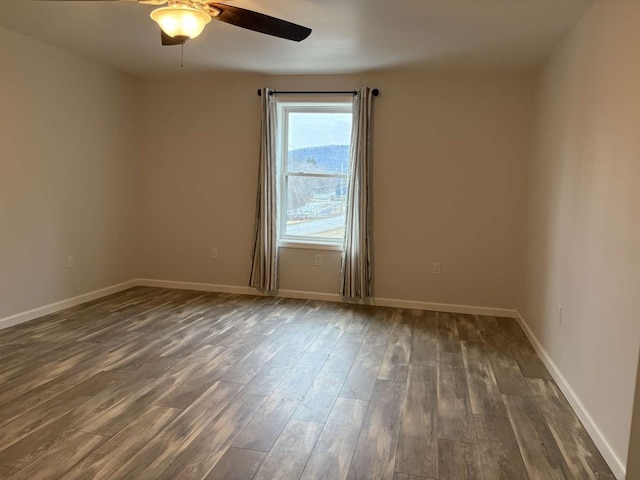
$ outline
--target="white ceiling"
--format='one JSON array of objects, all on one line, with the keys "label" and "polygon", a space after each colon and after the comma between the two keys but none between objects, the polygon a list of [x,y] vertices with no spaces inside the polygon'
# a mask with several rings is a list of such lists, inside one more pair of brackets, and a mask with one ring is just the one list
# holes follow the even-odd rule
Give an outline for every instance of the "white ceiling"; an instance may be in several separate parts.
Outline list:
[{"label": "white ceiling", "polygon": [[[345,73],[392,68],[427,68],[436,66],[529,69],[538,66],[559,38],[590,8],[594,0],[234,0],[233,5],[261,12],[310,27],[314,31],[307,40],[297,43],[263,35],[219,22],[211,22],[202,35],[185,46],[185,67],[190,70],[236,70],[285,74]],[[158,27],[148,16],[154,7],[122,2],[0,0],[0,26],[22,33],[75,53],[98,60],[119,70],[135,74],[149,74],[173,72],[180,69],[180,47],[161,47]]]}]

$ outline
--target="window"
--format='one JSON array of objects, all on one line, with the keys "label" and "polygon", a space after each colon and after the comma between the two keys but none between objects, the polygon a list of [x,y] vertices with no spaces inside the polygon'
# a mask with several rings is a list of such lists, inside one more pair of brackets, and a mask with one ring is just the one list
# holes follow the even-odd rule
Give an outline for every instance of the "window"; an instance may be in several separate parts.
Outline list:
[{"label": "window", "polygon": [[344,236],[352,120],[352,101],[336,103],[278,103],[278,151],[280,218],[280,240],[282,246],[288,243],[322,245],[340,247]]}]

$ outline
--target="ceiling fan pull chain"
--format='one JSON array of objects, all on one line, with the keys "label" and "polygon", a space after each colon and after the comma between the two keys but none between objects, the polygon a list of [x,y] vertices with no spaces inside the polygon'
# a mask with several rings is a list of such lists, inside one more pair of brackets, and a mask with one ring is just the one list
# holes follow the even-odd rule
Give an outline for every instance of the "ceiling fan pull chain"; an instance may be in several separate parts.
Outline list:
[{"label": "ceiling fan pull chain", "polygon": [[184,43],[182,43],[181,46],[181,68],[184,68]]}]

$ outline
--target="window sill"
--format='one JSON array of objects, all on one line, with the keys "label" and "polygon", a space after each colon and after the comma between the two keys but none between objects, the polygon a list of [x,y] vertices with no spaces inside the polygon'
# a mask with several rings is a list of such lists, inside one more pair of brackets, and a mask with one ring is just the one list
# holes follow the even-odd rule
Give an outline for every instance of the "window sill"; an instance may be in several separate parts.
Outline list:
[{"label": "window sill", "polygon": [[306,242],[286,240],[281,240],[278,245],[279,248],[298,249],[326,250],[333,251],[337,251],[342,252],[343,248],[343,244],[338,244],[315,242]]}]

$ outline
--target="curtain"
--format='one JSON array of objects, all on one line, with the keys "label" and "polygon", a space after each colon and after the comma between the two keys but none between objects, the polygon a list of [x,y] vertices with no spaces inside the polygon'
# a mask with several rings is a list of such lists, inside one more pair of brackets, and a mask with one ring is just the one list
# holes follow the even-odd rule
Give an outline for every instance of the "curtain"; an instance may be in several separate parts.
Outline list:
[{"label": "curtain", "polygon": [[261,91],[262,109],[261,136],[261,152],[260,157],[255,229],[250,282],[249,286],[268,291],[276,291],[278,284],[278,237],[277,192],[276,188],[277,180],[276,153],[276,104],[275,95],[271,94],[272,90],[265,88]]},{"label": "curtain", "polygon": [[370,88],[366,87],[358,90],[354,98],[352,132],[350,154],[350,160],[351,172],[348,185],[346,221],[341,274],[341,292],[342,297],[361,298],[371,297],[371,287],[372,279],[370,259],[370,146],[370,134],[372,99],[372,93]]}]

